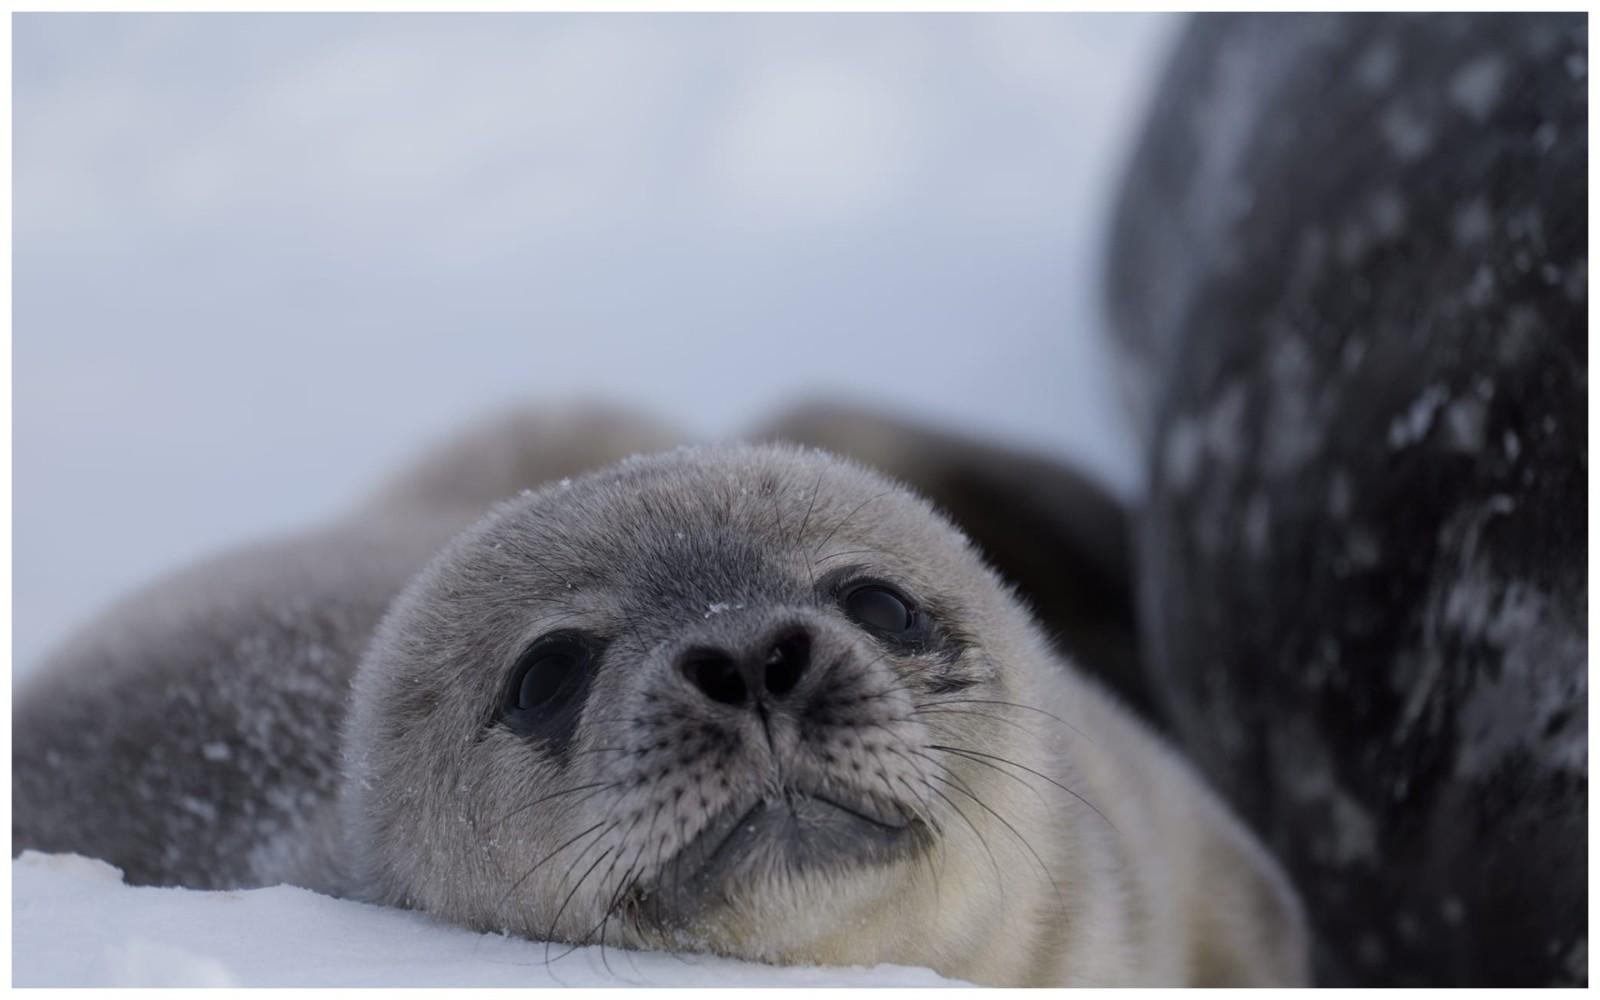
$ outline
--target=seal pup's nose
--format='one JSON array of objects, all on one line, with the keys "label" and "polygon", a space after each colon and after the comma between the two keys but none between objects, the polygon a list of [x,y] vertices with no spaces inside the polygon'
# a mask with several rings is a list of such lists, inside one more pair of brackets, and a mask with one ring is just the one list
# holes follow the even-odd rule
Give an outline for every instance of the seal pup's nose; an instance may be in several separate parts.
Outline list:
[{"label": "seal pup's nose", "polygon": [[713,702],[730,705],[782,699],[795,687],[811,663],[812,639],[809,631],[802,626],[791,625],[772,631],[745,650],[735,652],[719,646],[697,646],[684,651],[677,659],[677,668],[694,688]]}]

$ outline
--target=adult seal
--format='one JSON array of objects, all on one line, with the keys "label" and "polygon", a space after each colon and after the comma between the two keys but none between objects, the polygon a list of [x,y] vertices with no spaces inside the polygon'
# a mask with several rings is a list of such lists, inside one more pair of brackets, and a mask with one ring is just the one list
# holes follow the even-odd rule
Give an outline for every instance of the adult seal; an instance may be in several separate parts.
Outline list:
[{"label": "adult seal", "polygon": [[1133,522],[1142,660],[1161,714],[1202,771],[1288,865],[1317,928],[1316,979],[1326,985],[1574,985],[1587,982],[1588,438],[1587,18],[1577,14],[1197,16],[1180,39],[1125,181],[1109,259],[1110,314],[1147,437],[1148,491]]},{"label": "adult seal", "polygon": [[[123,867],[134,881],[214,887],[290,883],[425,911],[473,927],[578,943],[704,951],[775,963],[914,964],[989,984],[1298,983],[1306,977],[1306,940],[1297,900],[1270,858],[1188,768],[1124,708],[1054,651],[1015,595],[958,530],[913,493],[851,462],[789,446],[709,446],[632,459],[510,498],[445,545],[392,601],[389,586],[408,559],[377,557],[412,524],[420,548],[441,504],[434,489],[472,491],[473,453],[514,454],[492,435],[446,453],[452,474],[425,465],[367,516],[280,550],[255,552],[248,586],[210,569],[170,587],[209,595],[206,614],[122,615],[77,646],[17,700],[13,846],[93,853]],[[491,461],[524,474],[538,463]]]}]

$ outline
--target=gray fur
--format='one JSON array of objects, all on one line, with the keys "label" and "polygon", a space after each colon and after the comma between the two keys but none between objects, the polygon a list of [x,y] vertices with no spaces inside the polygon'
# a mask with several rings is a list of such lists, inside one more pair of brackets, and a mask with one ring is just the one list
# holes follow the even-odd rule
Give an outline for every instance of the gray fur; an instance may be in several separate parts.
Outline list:
[{"label": "gray fur", "polygon": [[[447,547],[393,604],[359,672],[347,737],[346,817],[360,882],[381,902],[418,907],[470,926],[566,941],[699,949],[774,962],[923,964],[952,975],[996,984],[1300,982],[1306,941],[1294,897],[1266,855],[1178,760],[1117,705],[1058,660],[1012,594],[959,532],[919,498],[872,472],[825,454],[781,446],[716,446],[646,457],[506,503]],[[670,859],[720,816],[804,786],[918,819],[928,834],[917,850],[833,865],[799,852],[770,850],[716,888],[714,904],[685,914],[658,902],[675,889]],[[518,657],[539,634],[575,627],[607,640],[571,750],[558,756],[498,725],[493,714]],[[686,646],[738,647],[795,622],[816,637],[816,668],[772,713],[767,736],[754,712],[708,701],[672,665]],[[840,575],[890,580],[930,609],[952,641],[916,655],[889,652],[848,620],[830,594]]]},{"label": "gray fur", "polygon": [[[1296,900],[1272,862],[1181,761],[1120,706],[1056,655],[1015,596],[961,533],[916,495],[857,464],[788,446],[707,446],[636,458],[505,500],[461,534],[450,503],[415,501],[443,483],[472,483],[473,453],[511,455],[517,450],[453,448],[444,477],[432,462],[356,520],[278,552],[237,557],[251,599],[231,623],[213,614],[237,579],[213,568],[186,585],[212,589],[205,616],[160,620],[132,607],[101,634],[120,638],[66,656],[77,661],[18,704],[13,846],[72,850],[67,825],[109,829],[87,849],[148,880],[207,886],[293,882],[431,913],[479,929],[634,947],[695,949],[778,963],[914,964],[990,984],[1291,983],[1304,980],[1305,935]],[[762,800],[780,807],[796,788],[849,801],[874,816],[911,822],[918,835],[881,849],[755,845],[734,875],[691,898],[672,856],[700,832]],[[514,665],[533,640],[555,629],[583,629],[606,642],[571,743],[560,751],[512,732],[497,716]],[[704,698],[672,664],[687,647],[739,648],[789,627],[812,636],[812,665],[769,717]],[[852,623],[837,604],[837,585],[863,576],[889,581],[913,596],[939,623],[942,638],[915,652],[895,652]],[[94,792],[51,811],[49,756],[74,782],[96,769]],[[414,554],[455,535],[389,604]],[[311,621],[339,639],[318,647],[344,666],[314,668]],[[344,683],[356,638],[371,632],[345,712]],[[272,627],[269,612],[300,600],[304,614]],[[252,755],[213,760],[212,737]],[[333,732],[343,719],[343,775],[335,773]],[[64,739],[93,751],[60,767]],[[109,720],[121,747],[85,732]],[[118,699],[144,716],[130,735]],[[215,814],[187,820],[189,795]],[[208,831],[214,848],[186,857]]]}]

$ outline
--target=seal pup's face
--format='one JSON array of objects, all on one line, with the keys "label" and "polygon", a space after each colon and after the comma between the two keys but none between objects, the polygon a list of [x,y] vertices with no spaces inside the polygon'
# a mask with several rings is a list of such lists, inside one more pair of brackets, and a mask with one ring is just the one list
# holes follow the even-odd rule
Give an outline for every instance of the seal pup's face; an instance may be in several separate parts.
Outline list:
[{"label": "seal pup's face", "polygon": [[[767,961],[899,961],[938,965],[928,940],[948,941],[960,907],[995,891],[1002,866],[962,865],[941,885],[942,851],[988,852],[1017,791],[982,772],[1018,752],[983,707],[1028,697],[998,666],[1037,652],[995,647],[993,635],[1033,635],[1024,615],[961,535],[924,502],[884,479],[827,455],[781,447],[682,449],[544,488],[503,504],[439,555],[395,603],[360,668],[347,737],[347,807],[359,879],[376,897],[479,927],[545,939],[715,951]],[[962,882],[972,872],[990,889]]]}]

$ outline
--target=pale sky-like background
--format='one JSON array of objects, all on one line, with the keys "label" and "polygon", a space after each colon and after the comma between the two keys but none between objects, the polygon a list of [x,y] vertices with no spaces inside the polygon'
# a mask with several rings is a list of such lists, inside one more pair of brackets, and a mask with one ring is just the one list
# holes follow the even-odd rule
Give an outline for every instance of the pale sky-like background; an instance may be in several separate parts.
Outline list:
[{"label": "pale sky-like background", "polygon": [[731,436],[789,402],[825,393],[1059,454],[1127,495],[1141,478],[1104,343],[1098,296],[1106,225],[1118,178],[1179,21],[1165,16],[299,15],[15,15],[13,22],[14,666],[23,674],[71,630],[132,586],[218,550],[332,517],[430,441],[502,405],[525,399],[596,397],[631,401],[701,435]]}]

